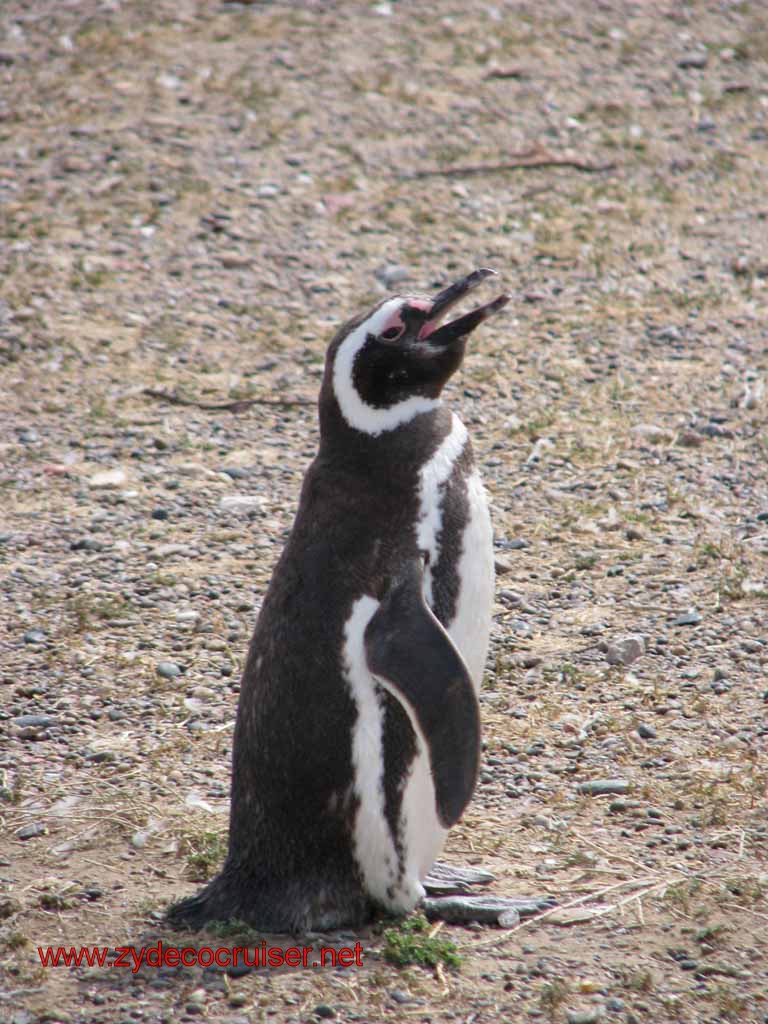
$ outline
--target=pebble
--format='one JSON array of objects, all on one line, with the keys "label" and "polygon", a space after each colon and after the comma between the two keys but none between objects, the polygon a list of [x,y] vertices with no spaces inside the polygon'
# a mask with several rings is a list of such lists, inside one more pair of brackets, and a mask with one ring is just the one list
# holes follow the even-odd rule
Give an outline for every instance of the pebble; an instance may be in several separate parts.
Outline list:
[{"label": "pebble", "polygon": [[638,424],[632,428],[632,433],[641,440],[651,444],[658,444],[666,442],[670,442],[673,438],[672,432],[655,424]]},{"label": "pebble", "polygon": [[621,779],[592,780],[581,783],[577,787],[579,792],[586,795],[596,796],[612,794],[625,794],[629,792],[631,787],[629,781]]},{"label": "pebble", "polygon": [[247,513],[260,511],[263,506],[263,498],[253,495],[231,495],[220,498],[219,507],[220,511],[239,513]]},{"label": "pebble", "polygon": [[46,634],[41,630],[37,629],[33,629],[25,633],[23,637],[24,644],[36,644],[44,642],[46,638]]},{"label": "pebble", "polygon": [[91,476],[88,482],[92,488],[103,489],[120,487],[127,482],[127,476],[124,470],[120,469],[113,469],[115,470],[100,471]]},{"label": "pebble", "polygon": [[326,1004],[320,1004],[312,1010],[314,1015],[322,1019],[332,1019],[336,1017],[336,1012],[333,1008]]},{"label": "pebble", "polygon": [[708,55],[706,51],[694,51],[684,54],[677,62],[677,67],[683,69],[701,69],[705,68],[708,62]]},{"label": "pebble", "polygon": [[86,536],[86,537],[79,538],[70,544],[70,549],[74,551],[82,550],[99,552],[105,548],[104,542],[95,538]]},{"label": "pebble", "polygon": [[56,724],[57,720],[54,716],[44,715],[27,714],[16,717],[13,720],[14,725],[21,727],[27,727],[44,728]]},{"label": "pebble", "polygon": [[399,1004],[406,1004],[414,1001],[412,997],[407,993],[398,989],[389,991],[390,998],[395,1002]]},{"label": "pebble", "polygon": [[103,763],[111,763],[117,761],[118,758],[116,752],[109,750],[101,750],[85,754],[86,760],[87,760],[94,764]]},{"label": "pebble", "polygon": [[388,290],[409,279],[411,275],[409,270],[405,267],[397,264],[389,264],[378,267],[374,272],[375,276],[384,286]]},{"label": "pebble", "polygon": [[690,610],[676,617],[671,624],[674,626],[680,626],[697,625],[702,621],[702,617],[696,609],[690,609]]},{"label": "pebble", "polygon": [[639,723],[637,726],[637,732],[640,737],[644,739],[653,739],[657,738],[657,730],[651,726],[644,723]]},{"label": "pebble", "polygon": [[38,837],[46,833],[46,827],[43,823],[37,822],[22,827],[16,830],[15,835],[18,839],[25,840]]},{"label": "pebble", "polygon": [[156,666],[156,670],[157,674],[164,678],[175,678],[182,674],[181,668],[175,663],[168,661],[161,661]]},{"label": "pebble", "polygon": [[606,659],[610,665],[621,665],[628,666],[644,654],[646,646],[645,639],[641,636],[632,635],[615,641],[607,645],[606,654]]},{"label": "pebble", "polygon": [[602,1007],[595,1007],[588,1010],[581,1011],[569,1010],[566,1011],[566,1021],[570,1024],[596,1024],[602,1019],[604,1012]]}]

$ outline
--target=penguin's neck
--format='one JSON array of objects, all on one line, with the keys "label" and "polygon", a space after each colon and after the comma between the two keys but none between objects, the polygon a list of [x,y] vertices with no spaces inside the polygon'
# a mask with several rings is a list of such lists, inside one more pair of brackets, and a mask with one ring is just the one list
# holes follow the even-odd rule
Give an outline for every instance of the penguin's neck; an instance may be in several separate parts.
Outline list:
[{"label": "penguin's neck", "polygon": [[451,431],[453,416],[447,408],[441,406],[419,414],[409,421],[393,430],[373,435],[352,428],[339,415],[324,419],[321,413],[321,436],[318,459],[327,466],[358,475],[373,483],[380,483],[384,486],[412,480],[417,477],[421,468]]}]

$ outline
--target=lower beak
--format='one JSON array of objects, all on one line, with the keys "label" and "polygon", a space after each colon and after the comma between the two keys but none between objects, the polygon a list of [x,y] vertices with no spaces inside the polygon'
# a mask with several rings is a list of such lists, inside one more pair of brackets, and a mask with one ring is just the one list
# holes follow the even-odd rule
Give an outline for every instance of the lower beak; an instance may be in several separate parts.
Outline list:
[{"label": "lower beak", "polygon": [[433,300],[428,319],[419,332],[418,339],[434,345],[445,345],[466,336],[485,319],[502,309],[510,301],[511,295],[503,294],[452,322],[439,326],[442,316],[452,307],[487,278],[496,275],[495,271],[482,267],[441,291]]}]

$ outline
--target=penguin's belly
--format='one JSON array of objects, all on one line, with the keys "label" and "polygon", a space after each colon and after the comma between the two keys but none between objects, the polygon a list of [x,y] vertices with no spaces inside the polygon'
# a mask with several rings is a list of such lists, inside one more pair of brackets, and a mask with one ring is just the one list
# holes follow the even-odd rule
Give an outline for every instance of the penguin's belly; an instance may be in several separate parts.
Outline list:
[{"label": "penguin's belly", "polygon": [[[447,631],[464,659],[477,693],[480,687],[484,669],[490,631],[494,585],[494,566],[491,522],[484,489],[478,473],[474,472],[466,479],[468,514],[462,537],[461,555],[456,566],[450,568],[459,575],[459,585],[454,616],[447,626]],[[418,750],[403,794],[401,818],[402,839],[408,873],[415,879],[424,879],[442,850],[448,833],[437,818],[434,786],[427,752],[419,739]]]},{"label": "penguin's belly", "polygon": [[[358,804],[353,833],[353,850],[368,892],[378,902],[394,912],[410,911],[425,894],[421,883],[443,848],[448,832],[438,817],[435,789],[427,744],[414,726],[415,752],[404,773],[396,823],[388,821],[385,813],[384,768],[387,759],[384,730],[384,694],[379,682],[367,668],[363,639],[366,627],[379,605],[368,595],[355,601],[345,627],[345,674],[359,713],[353,731],[354,788]],[[446,630],[463,658],[477,693],[482,679],[490,630],[494,583],[492,531],[485,493],[479,475],[471,469],[461,485],[453,475],[467,439],[462,423],[454,418],[453,430],[424,471],[428,486],[423,487],[421,515],[417,537],[420,547],[432,556],[435,573],[423,595],[431,605],[432,590],[441,591],[443,573],[451,577],[450,590],[456,595]],[[442,503],[460,492],[463,512],[460,539],[454,535],[451,546],[441,544],[445,509]]]}]

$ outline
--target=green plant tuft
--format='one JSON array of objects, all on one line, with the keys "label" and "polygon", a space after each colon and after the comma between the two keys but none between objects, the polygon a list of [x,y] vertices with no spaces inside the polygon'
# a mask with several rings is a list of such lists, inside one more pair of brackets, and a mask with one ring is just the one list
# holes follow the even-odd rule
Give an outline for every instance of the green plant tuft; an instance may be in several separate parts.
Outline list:
[{"label": "green plant tuft", "polygon": [[429,936],[429,923],[423,915],[415,915],[404,920],[398,927],[390,929],[384,932],[385,943],[383,954],[388,961],[399,966],[415,964],[426,967],[435,967],[440,963],[457,970],[461,964],[461,958],[452,940]]}]

